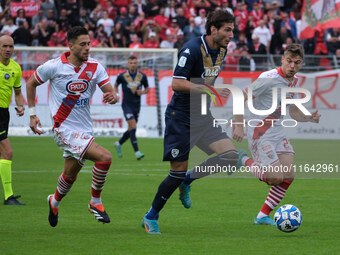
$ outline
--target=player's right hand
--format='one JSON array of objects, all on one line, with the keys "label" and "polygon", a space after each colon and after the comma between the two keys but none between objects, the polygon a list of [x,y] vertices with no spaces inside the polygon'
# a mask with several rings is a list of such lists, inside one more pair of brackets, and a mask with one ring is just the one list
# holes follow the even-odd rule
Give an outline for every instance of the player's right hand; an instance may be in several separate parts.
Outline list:
[{"label": "player's right hand", "polygon": [[233,133],[233,139],[237,141],[238,142],[242,142],[244,135],[244,131],[243,126],[239,125],[236,125],[234,130]]},{"label": "player's right hand", "polygon": [[36,134],[40,135],[44,133],[44,132],[38,129],[37,126],[40,128],[42,128],[42,126],[40,122],[40,119],[35,115],[31,116],[30,117],[30,127],[34,134]]}]

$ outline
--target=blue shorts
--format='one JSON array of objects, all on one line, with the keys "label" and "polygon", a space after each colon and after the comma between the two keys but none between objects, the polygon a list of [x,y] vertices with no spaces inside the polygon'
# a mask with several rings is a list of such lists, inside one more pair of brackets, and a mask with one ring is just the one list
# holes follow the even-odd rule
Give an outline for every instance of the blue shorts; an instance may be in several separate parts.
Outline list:
[{"label": "blue shorts", "polygon": [[214,153],[208,146],[212,143],[224,139],[228,139],[227,135],[220,126],[214,128],[211,124],[202,126],[192,127],[190,129],[190,125],[179,120],[166,117],[165,122],[166,125],[164,139],[164,148],[163,161],[184,161],[188,160],[190,150],[195,146],[196,146],[207,154],[210,155]]},{"label": "blue shorts", "polygon": [[122,106],[123,111],[125,119],[128,120],[135,119],[137,123],[138,120],[140,108],[132,108],[128,106]]}]

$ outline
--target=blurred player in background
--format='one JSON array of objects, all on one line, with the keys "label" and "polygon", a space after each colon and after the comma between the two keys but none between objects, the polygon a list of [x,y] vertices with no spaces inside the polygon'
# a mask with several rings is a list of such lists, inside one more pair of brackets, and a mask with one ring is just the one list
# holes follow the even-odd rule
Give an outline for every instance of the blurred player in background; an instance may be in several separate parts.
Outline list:
[{"label": "blurred player in background", "polygon": [[[221,128],[213,128],[213,117],[210,111],[205,115],[201,115],[201,108],[200,99],[204,89],[208,89],[217,96],[227,97],[228,89],[215,89],[204,84],[213,85],[219,73],[226,54],[227,46],[233,37],[234,19],[232,14],[220,10],[209,13],[206,28],[207,34],[191,40],[185,44],[179,53],[178,62],[174,71],[172,86],[174,93],[165,113],[165,121],[166,125],[164,139],[164,150],[163,161],[170,161],[170,173],[159,186],[151,207],[144,217],[142,224],[148,234],[160,234],[158,223],[159,213],[174,191],[180,186],[180,199],[184,207],[188,208],[192,205],[189,195],[190,183],[196,179],[209,175],[209,173],[194,177],[194,168],[187,172],[189,153],[191,149],[195,145],[209,155],[216,153],[217,155],[208,159],[198,166],[203,167],[213,165],[236,166],[238,159],[238,155],[231,141]],[[232,137],[242,140],[243,135],[243,128],[240,129],[242,133],[236,134]]]},{"label": "blurred player in background", "polygon": [[[254,221],[254,225],[275,225],[274,221],[270,218],[269,214],[280,202],[294,179],[295,174],[293,166],[295,153],[292,146],[285,134],[281,122],[285,116],[281,114],[281,104],[280,100],[281,96],[278,96],[278,102],[276,110],[268,116],[262,116],[251,113],[248,119],[252,119],[252,126],[248,126],[248,145],[254,159],[248,157],[247,153],[243,150],[239,151],[240,156],[238,164],[238,167],[245,166],[249,167],[252,173],[261,181],[263,181],[272,186],[264,204]],[[271,108],[273,99],[272,94],[273,88],[281,88],[296,87],[298,80],[295,75],[303,64],[304,52],[302,45],[298,44],[292,44],[286,47],[282,60],[281,67],[262,73],[256,81],[249,86],[252,90],[253,104],[255,109],[260,110],[266,110]],[[306,115],[302,112],[294,105],[290,105],[289,110],[290,116],[295,120],[299,122],[311,122],[318,123],[320,116],[317,111],[313,112],[310,116]],[[288,93],[287,98],[297,98],[297,93]],[[267,171],[263,171],[265,166]],[[260,120],[263,120],[263,126]],[[259,120],[257,124],[255,120]]]},{"label": "blurred player in background", "polygon": [[67,37],[69,44],[70,52],[66,52],[60,57],[51,60],[38,67],[35,73],[30,78],[27,84],[27,96],[29,108],[30,120],[30,127],[34,133],[39,135],[44,133],[36,127],[41,127],[41,123],[36,113],[35,105],[36,87],[48,81],[50,82],[50,93],[49,104],[54,123],[53,124],[54,139],[59,148],[64,151],[64,172],[59,176],[56,192],[52,195],[48,195],[48,202],[50,210],[48,219],[51,226],[54,227],[58,224],[58,212],[60,203],[63,197],[69,192],[87,158],[95,163],[92,172],[92,179],[91,198],[88,208],[98,221],[105,223],[109,223],[110,219],[103,206],[101,198],[101,192],[104,186],[106,180],[106,176],[111,164],[112,158],[110,152],[106,149],[95,143],[92,134],[92,120],[90,114],[90,101],[96,89],[96,84],[103,92],[103,102],[113,104],[117,102],[117,98],[109,81],[109,77],[102,65],[94,59],[89,58],[90,40],[87,29],[80,27],[73,27],[68,32]]},{"label": "blurred player in background", "polygon": [[135,152],[135,155],[138,161],[139,160],[144,157],[144,154],[139,151],[138,144],[136,136],[136,131],[141,102],[140,96],[146,94],[149,92],[147,76],[141,72],[137,69],[138,65],[137,57],[132,55],[128,58],[127,71],[124,72],[118,75],[117,79],[114,86],[114,91],[118,96],[118,88],[120,84],[122,84],[123,96],[122,108],[126,120],[128,124],[128,129],[123,135],[120,140],[115,142],[114,145],[117,151],[118,157],[122,157],[121,145],[123,145],[126,140],[130,138],[131,143]]},{"label": "blurred player in background", "polygon": [[4,204],[7,205],[26,205],[16,199],[21,196],[13,196],[11,169],[13,152],[8,136],[8,131],[10,116],[8,108],[11,101],[13,90],[14,88],[17,116],[23,116],[24,114],[23,97],[21,91],[21,79],[22,73],[20,65],[11,59],[14,49],[14,43],[13,38],[7,35],[0,36],[0,157],[0,174],[3,186],[5,199]]}]

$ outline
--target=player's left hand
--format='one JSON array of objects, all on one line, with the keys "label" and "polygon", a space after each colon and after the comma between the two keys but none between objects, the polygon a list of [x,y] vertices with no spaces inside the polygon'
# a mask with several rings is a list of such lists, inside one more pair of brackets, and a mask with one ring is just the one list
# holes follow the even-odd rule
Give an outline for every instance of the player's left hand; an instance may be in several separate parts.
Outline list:
[{"label": "player's left hand", "polygon": [[114,104],[118,102],[119,97],[114,93],[110,92],[105,92],[103,95],[103,102],[110,104]]},{"label": "player's left hand", "polygon": [[239,125],[236,125],[234,130],[233,131],[233,139],[238,142],[242,142],[244,135],[244,131],[243,126]]},{"label": "player's left hand", "polygon": [[318,110],[315,111],[315,113],[314,111],[310,117],[310,120],[308,121],[315,123],[319,123],[319,120],[321,116],[318,112]]},{"label": "player's left hand", "polygon": [[24,114],[24,110],[25,110],[24,106],[20,106],[22,105],[15,107],[15,109],[17,113],[18,116],[23,116]]}]

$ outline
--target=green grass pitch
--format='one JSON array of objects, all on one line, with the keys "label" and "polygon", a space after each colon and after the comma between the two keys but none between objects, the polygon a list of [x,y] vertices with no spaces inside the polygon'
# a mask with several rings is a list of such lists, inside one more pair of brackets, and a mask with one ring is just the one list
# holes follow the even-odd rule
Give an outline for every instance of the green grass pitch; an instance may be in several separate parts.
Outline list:
[{"label": "green grass pitch", "polygon": [[[88,212],[87,207],[90,198],[91,172],[92,162],[87,162],[68,196],[62,201],[58,226],[52,229],[47,222],[48,208],[46,200],[47,195],[55,191],[57,180],[63,168],[62,152],[56,146],[51,137],[10,137],[14,153],[13,164],[13,185],[15,194],[22,194],[21,201],[28,204],[23,207],[7,207],[0,204],[0,255],[93,254],[255,254],[340,254],[340,222],[339,218],[340,206],[339,190],[340,184],[339,173],[328,178],[307,178],[297,178],[290,188],[281,204],[289,203],[297,206],[303,214],[303,225],[294,233],[284,233],[271,226],[254,226],[252,222],[267,196],[269,187],[254,178],[231,177],[222,174],[193,182],[191,195],[193,202],[191,210],[183,208],[178,198],[178,190],[170,199],[162,212],[159,220],[161,236],[148,236],[141,227],[141,219],[150,206],[158,186],[167,174],[169,169],[169,164],[162,161],[162,139],[139,139],[140,149],[147,155],[140,162],[135,159],[130,142],[123,146],[124,157],[120,160],[116,157],[113,145],[115,139],[97,138],[96,142],[109,149],[113,155],[113,161],[102,196],[105,207],[111,218],[111,224],[101,224]],[[296,164],[329,163],[340,165],[340,141],[296,140],[292,142],[296,153]],[[234,144],[239,148],[247,148],[246,143]],[[3,191],[0,187],[0,196],[3,200]]]}]

